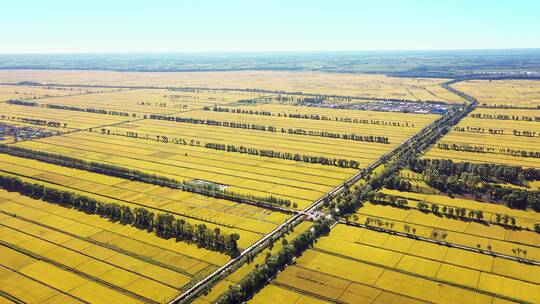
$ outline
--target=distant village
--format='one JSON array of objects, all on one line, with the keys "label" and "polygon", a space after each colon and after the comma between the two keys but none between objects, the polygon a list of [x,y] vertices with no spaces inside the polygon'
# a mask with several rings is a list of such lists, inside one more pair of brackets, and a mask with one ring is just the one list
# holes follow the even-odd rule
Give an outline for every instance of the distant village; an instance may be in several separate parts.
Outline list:
[{"label": "distant village", "polygon": [[324,108],[341,109],[364,110],[376,111],[391,112],[413,113],[420,114],[444,114],[452,107],[446,104],[432,103],[414,102],[392,101],[373,101],[375,102],[357,103],[309,103],[304,106]]},{"label": "distant village", "polygon": [[0,123],[0,142],[12,139],[15,141],[19,141],[40,138],[51,136],[55,134],[55,131],[48,130],[39,128],[35,128],[27,126],[17,126],[4,123]]}]

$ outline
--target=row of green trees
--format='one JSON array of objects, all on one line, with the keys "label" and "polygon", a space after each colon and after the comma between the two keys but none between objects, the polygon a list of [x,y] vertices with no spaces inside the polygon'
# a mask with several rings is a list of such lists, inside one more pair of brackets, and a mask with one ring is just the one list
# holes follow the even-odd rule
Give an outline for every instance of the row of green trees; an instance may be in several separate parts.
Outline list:
[{"label": "row of green trees", "polygon": [[[40,119],[36,119],[23,117],[21,118],[17,118],[17,120],[27,123],[35,125],[46,126],[60,128],[62,125],[62,123],[55,121],[49,121]],[[67,125],[65,122],[62,126],[67,127]]]},{"label": "row of green trees", "polygon": [[25,182],[16,177],[0,175],[0,188],[17,192],[23,195],[68,208],[72,208],[86,213],[99,215],[112,221],[146,230],[166,239],[174,238],[178,241],[193,242],[204,248],[229,254],[235,257],[239,252],[238,245],[239,235],[234,233],[230,234],[222,233],[219,228],[211,229],[204,224],[192,224],[183,219],[179,219],[170,214],[164,213],[155,213],[145,208],[140,207],[132,209],[128,206],[105,202],[71,192],[52,188],[42,185]]},{"label": "row of green trees", "polygon": [[220,107],[216,106],[212,107],[205,106],[202,110],[209,111],[219,112],[226,113],[233,113],[242,114],[257,115],[268,116],[272,116],[272,113],[268,111],[249,110],[242,109],[238,108],[237,109],[233,108]]},{"label": "row of green trees", "polygon": [[467,219],[482,222],[484,221],[483,211],[463,208],[454,207],[443,205],[442,207],[438,204],[434,203],[418,202],[417,205],[418,210],[426,213],[430,212],[438,216],[444,216],[452,218],[457,218],[463,220]]},{"label": "row of green trees", "polygon": [[[479,153],[496,153],[495,148],[493,147],[480,146],[467,144],[461,144],[437,143],[437,148],[445,150],[461,151]],[[526,150],[507,148],[499,148],[499,153],[504,155],[508,155],[517,157],[532,158],[540,158],[540,152],[536,151]]]},{"label": "row of green trees", "polygon": [[287,265],[292,262],[293,258],[301,253],[313,245],[317,238],[329,232],[330,220],[324,220],[315,223],[311,229],[307,230],[299,235],[290,242],[284,242],[284,246],[275,254],[267,257],[262,265],[258,265],[249,273],[236,284],[231,285],[228,290],[217,299],[216,303],[221,304],[238,304],[246,301],[258,290],[266,285],[268,281]]},{"label": "row of green trees", "polygon": [[[41,106],[48,108],[62,110],[75,111],[92,113],[96,114],[100,114],[120,116],[126,117],[131,116],[126,112],[107,110],[96,108],[86,108],[68,105],[56,104],[42,104]],[[40,105],[36,102],[27,101],[13,100],[9,100],[8,103],[18,105],[28,106],[32,106],[36,107]]]},{"label": "row of green trees", "polygon": [[517,157],[530,158],[540,158],[540,152],[538,151],[524,150],[520,149],[504,148],[500,148],[499,150],[501,154],[508,155]]},{"label": "row of green trees", "polygon": [[478,113],[474,113],[470,115],[472,116],[470,117],[480,119],[502,120],[524,121],[535,122],[540,122],[540,116],[511,115],[503,114],[498,114]]},{"label": "row of green trees", "polygon": [[470,194],[478,199],[485,195],[490,200],[505,202],[509,207],[523,209],[530,207],[537,211],[540,211],[540,191],[534,191],[501,185],[500,181],[516,184],[521,184],[526,180],[539,180],[540,170],[534,169],[525,169],[514,166],[487,164],[455,163],[451,160],[421,160],[415,159],[409,161],[409,168],[413,171],[422,175],[425,182],[430,186],[451,195],[455,193],[462,194]]},{"label": "row of green trees", "polygon": [[414,127],[414,123],[405,122],[389,121],[369,119],[363,119],[347,117],[330,117],[325,115],[313,114],[287,113],[283,113],[279,112],[275,113],[267,111],[264,111],[229,108],[225,107],[216,107],[218,106],[210,107],[207,106],[203,108],[205,111],[209,111],[231,113],[254,115],[271,116],[283,117],[301,119],[344,122],[351,123],[368,124],[389,126],[404,127]]},{"label": "row of green trees", "polygon": [[514,184],[522,184],[526,181],[540,180],[540,170],[533,168],[525,168],[518,166],[513,166],[501,164],[487,163],[455,162],[450,159],[423,159],[413,158],[408,161],[408,167],[413,171],[418,173],[436,171],[440,174],[449,175],[461,175],[463,173],[470,173],[485,181],[494,182],[503,181]]},{"label": "row of green trees", "polygon": [[286,133],[298,135],[314,136],[319,137],[332,138],[349,140],[367,142],[374,142],[386,144],[389,144],[389,138],[385,136],[363,135],[352,133],[337,133],[326,131],[316,131],[301,129],[300,128],[294,129],[291,128],[287,129],[282,129],[282,133]]},{"label": "row of green trees", "polygon": [[34,106],[34,107],[38,106],[38,103],[36,102],[30,101],[16,100],[10,99],[12,100],[7,100],[6,103],[14,105],[30,106]]},{"label": "row of green trees", "polygon": [[[130,114],[126,112],[109,110],[102,109],[96,108],[87,108],[72,106],[57,104],[47,104],[44,106],[48,108],[55,109],[73,111],[85,112],[98,114],[109,115],[119,116],[126,117],[130,116]],[[135,114],[132,115],[135,116]]]},{"label": "row of green trees", "polygon": [[[486,129],[481,127],[461,126],[454,126],[451,130],[458,132],[477,133],[485,133]],[[492,135],[499,134],[504,134],[504,130],[502,129],[497,129],[489,128],[487,130],[489,134],[494,134]]]},{"label": "row of green trees", "polygon": [[233,152],[272,158],[277,158],[301,162],[312,163],[334,166],[345,168],[351,168],[358,169],[360,164],[357,161],[353,160],[330,158],[321,156],[315,156],[295,154],[265,149],[261,150],[254,148],[250,148],[242,146],[228,145],[217,143],[205,143],[204,147],[211,149],[220,150],[228,152]]},{"label": "row of green trees", "polygon": [[[438,216],[445,216],[449,218],[455,218],[463,220],[473,220],[479,222],[485,222],[484,215],[482,210],[469,209],[436,204],[437,203],[418,202],[417,205],[418,210],[426,213],[430,212]],[[408,201],[397,196],[386,194],[378,191],[370,200],[371,203],[376,204],[390,205],[391,206],[404,209],[408,209],[409,207]],[[514,216],[510,216],[506,214],[495,214],[495,218],[491,221],[496,224],[508,227],[509,226],[516,227],[516,219]]]},{"label": "row of green trees", "polygon": [[540,137],[540,133],[535,132],[537,131],[525,130],[515,130],[514,128],[513,133],[513,135],[516,136],[533,137],[537,136],[538,134]]},{"label": "row of green trees", "polygon": [[385,188],[392,189],[402,191],[411,191],[412,187],[411,183],[407,180],[402,178],[400,174],[396,173],[384,179],[383,183]]},{"label": "row of green trees", "polygon": [[377,204],[388,205],[404,209],[408,209],[408,200],[392,195],[386,194],[382,192],[376,192],[370,199],[370,203]]},{"label": "row of green trees", "polygon": [[274,205],[290,207],[292,203],[290,200],[272,196],[265,197],[239,193],[202,184],[188,181],[180,181],[160,175],[146,173],[135,169],[131,169],[119,166],[84,160],[68,156],[41,151],[20,147],[10,145],[0,144],[0,153],[33,159],[63,166],[127,179],[134,180],[195,193],[211,197],[230,200],[235,202],[244,203],[258,203],[266,207]]},{"label": "row of green trees", "polygon": [[149,115],[150,119],[172,121],[183,123],[197,124],[244,129],[271,132],[278,132],[299,135],[322,137],[368,142],[373,142],[389,144],[389,138],[385,136],[363,135],[352,133],[337,133],[326,131],[320,131],[308,130],[299,128],[295,129],[291,128],[279,128],[272,126],[245,123],[241,122],[233,122],[221,121],[210,119],[201,119],[195,118],[175,117],[155,114]]},{"label": "row of green trees", "polygon": [[446,143],[437,143],[437,148],[444,150],[462,151],[466,152],[483,153],[494,153],[496,149],[492,147],[478,146],[467,144],[458,144],[452,143],[454,144]]}]

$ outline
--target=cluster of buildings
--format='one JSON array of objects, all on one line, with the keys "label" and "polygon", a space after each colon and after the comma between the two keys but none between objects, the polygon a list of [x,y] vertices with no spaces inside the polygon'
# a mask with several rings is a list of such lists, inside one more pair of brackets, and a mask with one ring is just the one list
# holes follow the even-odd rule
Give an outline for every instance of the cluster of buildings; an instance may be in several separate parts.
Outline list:
[{"label": "cluster of buildings", "polygon": [[48,130],[39,128],[35,128],[27,126],[17,126],[4,123],[0,123],[0,142],[12,139],[15,141],[19,141],[40,138],[46,137],[54,135],[55,131]]},{"label": "cluster of buildings", "polygon": [[395,101],[372,101],[374,102],[356,103],[327,103],[309,104],[306,106],[339,109],[350,109],[375,111],[394,112],[425,114],[444,114],[452,107],[446,104],[436,103],[417,102]]}]

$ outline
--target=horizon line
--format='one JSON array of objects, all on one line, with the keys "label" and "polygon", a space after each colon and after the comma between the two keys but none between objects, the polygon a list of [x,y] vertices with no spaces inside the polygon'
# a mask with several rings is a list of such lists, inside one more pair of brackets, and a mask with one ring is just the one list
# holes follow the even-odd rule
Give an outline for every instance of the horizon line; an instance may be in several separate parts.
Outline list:
[{"label": "horizon line", "polygon": [[540,51],[540,47],[533,47],[515,48],[511,47],[509,48],[452,48],[430,49],[394,49],[346,50],[211,50],[189,51],[166,51],[162,50],[152,51],[70,51],[48,52],[0,52],[0,55],[80,55],[103,54],[270,54],[274,53],[279,54],[289,54],[294,53],[298,54],[305,53],[378,53],[413,52],[448,52],[471,51]]}]

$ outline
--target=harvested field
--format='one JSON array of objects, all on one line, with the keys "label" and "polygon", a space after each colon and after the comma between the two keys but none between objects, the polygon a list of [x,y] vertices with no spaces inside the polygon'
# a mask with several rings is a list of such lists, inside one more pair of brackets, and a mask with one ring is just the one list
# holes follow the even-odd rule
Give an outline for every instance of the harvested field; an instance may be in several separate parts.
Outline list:
[{"label": "harvested field", "polygon": [[480,105],[484,106],[499,107],[519,107],[538,108],[540,105],[540,81],[536,80],[469,80],[453,84],[452,86],[468,94],[476,97]]},{"label": "harvested field", "polygon": [[[182,180],[203,180],[230,186],[228,190],[261,196],[274,196],[289,199],[303,208],[354,174],[356,169],[305,162],[223,151],[204,147],[207,143],[258,149],[265,149],[279,152],[358,162],[360,168],[366,166],[410,136],[416,131],[437,117],[436,115],[415,115],[411,118],[411,127],[381,126],[335,122],[320,122],[287,118],[263,118],[239,114],[235,117],[225,114],[203,111],[185,113],[190,118],[197,119],[201,118],[237,121],[244,123],[264,123],[278,127],[303,128],[316,132],[327,129],[335,133],[354,133],[377,136],[388,135],[389,144],[283,133],[229,128],[217,126],[181,123],[149,119],[106,127],[106,133],[97,129],[92,132],[77,132],[19,144],[24,147],[133,168]],[[394,113],[392,119],[399,121],[407,115]],[[128,136],[128,132],[137,133],[136,138]],[[376,114],[367,112],[365,118]],[[162,137],[167,137],[167,142],[163,142]]]},{"label": "harvested field", "polygon": [[154,73],[113,72],[103,71],[28,71],[0,71],[0,82],[31,81],[46,83],[98,85],[146,86],[150,83],[156,86],[165,87],[175,86],[180,87],[246,89],[255,88],[276,91],[299,92],[314,94],[340,95],[369,98],[388,98],[418,100],[431,100],[447,102],[464,102],[460,97],[439,86],[445,79],[407,78],[399,78],[380,75],[346,74],[336,74],[316,72],[274,72],[256,71],[234,72]]}]

